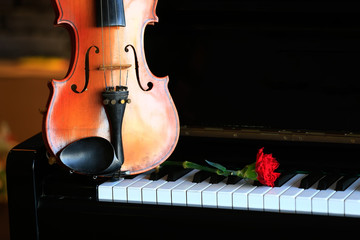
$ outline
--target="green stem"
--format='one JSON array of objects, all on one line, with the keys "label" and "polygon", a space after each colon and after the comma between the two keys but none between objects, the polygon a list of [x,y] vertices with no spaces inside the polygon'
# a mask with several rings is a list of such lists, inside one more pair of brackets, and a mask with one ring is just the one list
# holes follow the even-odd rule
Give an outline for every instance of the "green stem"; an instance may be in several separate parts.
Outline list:
[{"label": "green stem", "polygon": [[186,169],[188,168],[200,170],[218,174],[218,175],[222,175],[226,176],[235,175],[243,178],[244,174],[241,170],[236,171],[232,170],[228,170],[222,171],[218,169],[205,166],[192,162],[188,161],[181,162],[171,161],[166,161],[161,165],[165,166],[163,165],[181,166]]},{"label": "green stem", "polygon": [[173,166],[181,166],[185,169],[189,168],[194,169],[196,169],[209,172],[216,173],[220,175],[221,175],[219,170],[217,169],[212,168],[200,165],[193,162],[187,161],[180,162],[172,161],[164,161],[166,162],[162,163],[162,166],[168,165]]},{"label": "green stem", "polygon": [[219,175],[221,175],[221,171],[217,169],[205,166],[200,165],[189,161],[184,161],[183,163],[183,167],[185,168],[189,168],[196,169],[209,172],[215,173]]}]

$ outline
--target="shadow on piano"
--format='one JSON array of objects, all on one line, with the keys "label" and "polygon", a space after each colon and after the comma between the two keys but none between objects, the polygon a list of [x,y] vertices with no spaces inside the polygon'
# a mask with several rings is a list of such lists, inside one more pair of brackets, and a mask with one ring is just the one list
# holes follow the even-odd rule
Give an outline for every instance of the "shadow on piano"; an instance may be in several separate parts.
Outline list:
[{"label": "shadow on piano", "polygon": [[[324,237],[341,232],[356,232],[360,222],[360,218],[338,216],[318,215],[261,211],[201,207],[177,206],[158,204],[148,204],[120,202],[99,201],[98,188],[106,179],[95,179],[86,176],[71,174],[56,165],[49,165],[41,135],[40,133],[15,147],[8,155],[7,172],[10,225],[11,239],[41,239],[105,239],[109,237],[126,237],[181,238],[194,236],[208,237],[241,238],[251,234],[255,236],[273,236],[277,238],[290,238],[293,233],[295,237],[303,236],[311,239],[315,235]],[[205,158],[225,164],[235,165],[239,162],[254,161],[255,157],[256,150],[263,142],[185,137],[181,137],[178,145],[170,160],[191,160],[201,162]],[[303,167],[309,170],[309,166],[314,169],[322,167],[331,169],[334,158],[330,158],[336,152],[333,148],[333,154],[326,156],[329,164],[325,165],[323,161],[318,160],[321,164],[304,159],[304,163],[298,162],[299,168]],[[281,165],[293,167],[292,162],[297,160],[289,159],[288,165],[284,157],[293,146],[287,146],[286,151],[280,152],[275,142],[266,144],[276,150],[280,157]],[[304,151],[298,154],[312,159],[311,152],[304,147],[296,149]],[[343,164],[350,163],[356,159],[340,159],[336,159]],[[333,146],[318,146],[320,151]],[[232,148],[232,153],[228,152]]]}]

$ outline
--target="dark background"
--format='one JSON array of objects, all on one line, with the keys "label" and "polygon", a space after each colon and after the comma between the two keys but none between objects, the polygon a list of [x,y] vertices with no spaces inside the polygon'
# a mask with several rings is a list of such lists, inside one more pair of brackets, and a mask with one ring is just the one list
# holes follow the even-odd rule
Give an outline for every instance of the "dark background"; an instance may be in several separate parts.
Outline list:
[{"label": "dark background", "polygon": [[70,55],[70,43],[68,35],[65,29],[55,28],[53,25],[55,21],[54,11],[51,4],[51,0],[1,0],[0,5],[0,59],[4,59],[8,58],[12,59],[27,56],[63,57],[68,58]]},{"label": "dark background", "polygon": [[[360,40],[360,5],[352,2],[340,1],[280,1],[200,0],[160,1],[156,10],[160,20],[155,26],[148,26],[145,33],[145,49],[148,63],[152,72],[159,77],[169,75],[170,79],[169,88],[177,107],[182,125],[223,126],[253,126],[280,129],[297,129],[330,131],[334,130],[360,132],[360,115],[358,111],[360,104],[359,60]],[[70,44],[66,30],[59,28],[53,28],[54,14],[49,0],[34,1],[30,0],[3,0],[0,4],[0,58],[13,58],[38,55],[70,58]]]},{"label": "dark background", "polygon": [[160,1],[157,10],[160,21],[155,27],[148,27],[145,37],[145,47],[150,68],[157,76],[170,75],[170,90],[177,106],[182,125],[191,125],[220,126],[227,125],[238,126],[242,125],[281,129],[303,129],[327,131],[359,131],[360,84],[359,79],[360,8],[359,4],[342,1],[228,1],[213,1],[187,0],[180,3],[172,1]]}]

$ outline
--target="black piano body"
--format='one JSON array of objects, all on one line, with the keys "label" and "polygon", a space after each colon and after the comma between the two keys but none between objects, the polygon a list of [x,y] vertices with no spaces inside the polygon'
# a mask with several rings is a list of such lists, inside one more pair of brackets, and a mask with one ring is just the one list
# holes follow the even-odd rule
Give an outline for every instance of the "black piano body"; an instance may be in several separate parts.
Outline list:
[{"label": "black piano body", "polygon": [[[38,134],[14,148],[8,155],[7,172],[10,224],[11,235],[12,239],[23,239],[24,235],[28,239],[105,239],[109,237],[158,237],[181,238],[199,234],[203,237],[210,237],[235,236],[239,234],[243,236],[249,236],[255,233],[259,236],[264,236],[278,234],[280,238],[289,238],[287,234],[296,232],[296,236],[330,236],[335,233],[348,232],[356,232],[360,219],[356,218],[300,214],[274,213],[270,212],[207,208],[106,202],[97,201],[97,186],[106,180],[94,178],[87,176],[72,174],[56,165],[49,164],[41,134]],[[224,141],[217,141],[201,138],[184,138],[180,139],[178,150],[173,154],[173,158],[184,157],[184,152],[191,150],[192,156],[201,155],[206,148],[210,152],[214,145],[225,150],[230,144],[229,142],[224,145]],[[260,142],[252,143],[246,142],[247,147],[257,147]],[[194,152],[194,144],[202,151]],[[209,154],[216,158],[221,157]],[[228,155],[224,152],[223,156]]]}]

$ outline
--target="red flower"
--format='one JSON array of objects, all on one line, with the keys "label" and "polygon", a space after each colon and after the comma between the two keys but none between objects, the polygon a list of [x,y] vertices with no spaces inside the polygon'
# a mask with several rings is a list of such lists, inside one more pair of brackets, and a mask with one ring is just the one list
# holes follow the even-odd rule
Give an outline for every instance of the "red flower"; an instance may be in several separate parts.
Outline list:
[{"label": "red flower", "polygon": [[274,183],[276,180],[280,175],[280,173],[277,173],[273,171],[278,168],[279,164],[276,159],[271,155],[273,154],[264,154],[263,151],[264,148],[260,148],[258,152],[255,166],[255,170],[258,176],[257,177],[258,181],[263,184],[272,187],[274,187]]}]

